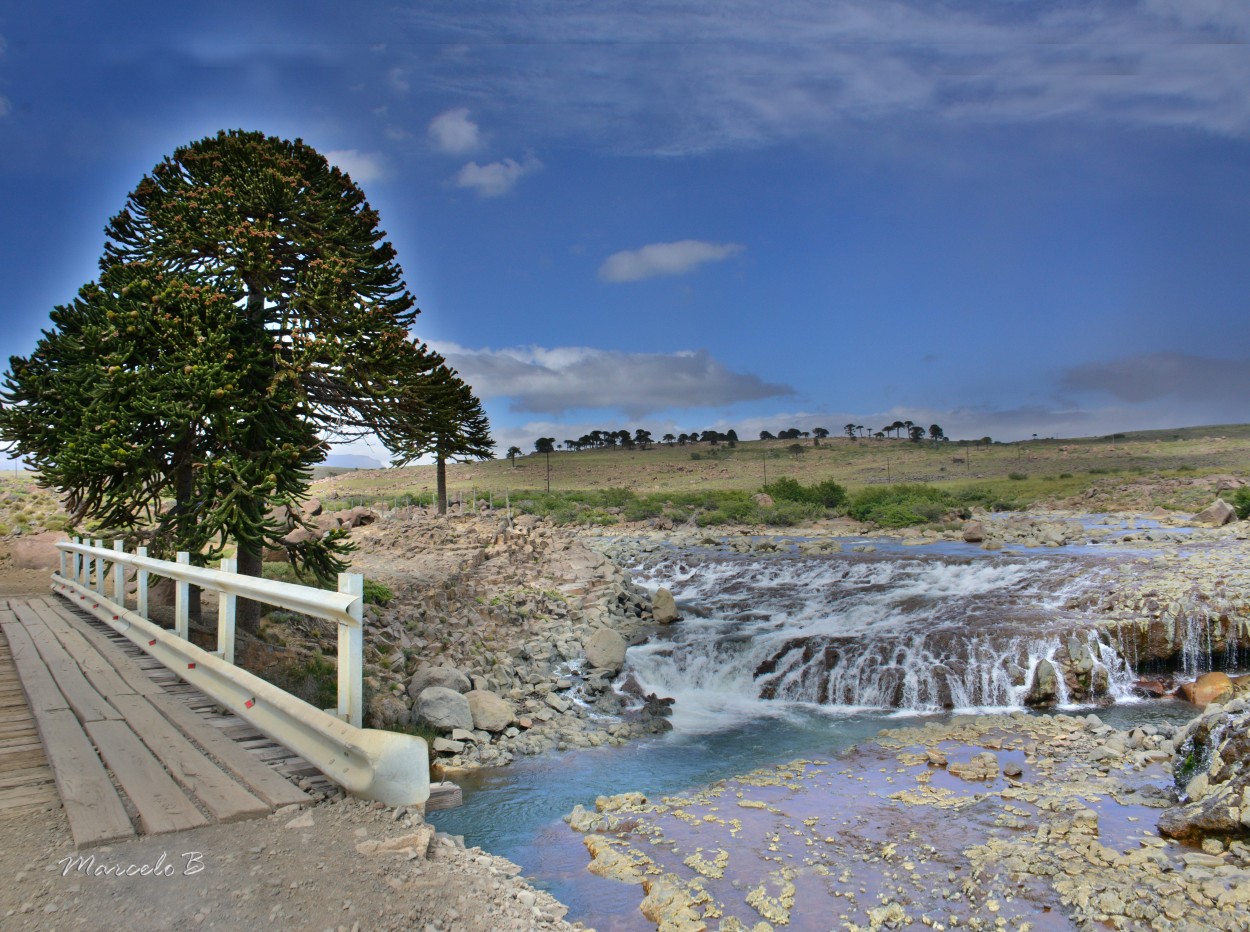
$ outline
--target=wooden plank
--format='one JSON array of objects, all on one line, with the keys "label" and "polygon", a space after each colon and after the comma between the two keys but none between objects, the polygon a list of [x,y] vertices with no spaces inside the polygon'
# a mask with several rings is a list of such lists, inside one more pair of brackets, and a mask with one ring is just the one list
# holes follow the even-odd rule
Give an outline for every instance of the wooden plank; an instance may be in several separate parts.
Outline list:
[{"label": "wooden plank", "polygon": [[53,804],[57,802],[57,793],[54,785],[49,783],[44,785],[9,788],[0,790],[0,811],[44,805]]},{"label": "wooden plank", "polygon": [[118,696],[115,700],[119,709],[135,732],[160,760],[178,783],[194,794],[218,821],[230,821],[258,816],[270,812],[270,807],[245,790],[197,749],[142,696]]},{"label": "wooden plank", "polygon": [[134,831],[121,800],[82,727],[72,712],[67,709],[36,710],[36,718],[43,743],[70,826],[75,845],[79,847],[132,837]]},{"label": "wooden plank", "polygon": [[0,788],[11,788],[26,785],[33,785],[53,782],[53,776],[49,767],[45,766],[31,767],[0,772]]},{"label": "wooden plank", "polygon": [[88,624],[82,624],[77,629],[85,638],[106,659],[113,670],[126,684],[133,693],[148,696],[162,694],[161,688],[129,657],[103,632]]},{"label": "wooden plank", "polygon": [[22,679],[23,685],[31,711],[37,715],[41,711],[67,710],[69,706],[26,630],[19,622],[0,622],[0,627],[4,632],[13,650],[13,661]]},{"label": "wooden plank", "polygon": [[36,744],[33,748],[18,752],[5,751],[0,756],[0,773],[6,772],[11,768],[19,768],[35,766],[47,766],[47,760],[40,745]]},{"label": "wooden plank", "polygon": [[307,804],[310,800],[306,794],[262,762],[258,761],[246,750],[225,736],[179,702],[161,696],[148,699],[160,713],[203,748],[224,767],[245,783],[253,793],[273,808],[293,804]]},{"label": "wooden plank", "polygon": [[207,824],[206,819],[166,772],[160,763],[145,747],[126,722],[118,720],[86,721],[85,727],[104,761],[113,772],[136,809],[145,832],[155,834],[192,828]]},{"label": "wooden plank", "polygon": [[78,666],[47,627],[28,606],[18,605],[14,608],[18,618],[27,629],[35,646],[69,705],[81,721],[120,720],[121,716],[104,699],[86,679]]},{"label": "wooden plank", "polygon": [[118,695],[134,695],[134,690],[116,672],[105,657],[82,635],[70,621],[45,603],[33,599],[30,606],[44,622],[68,654],[82,671],[88,680],[106,700]]}]

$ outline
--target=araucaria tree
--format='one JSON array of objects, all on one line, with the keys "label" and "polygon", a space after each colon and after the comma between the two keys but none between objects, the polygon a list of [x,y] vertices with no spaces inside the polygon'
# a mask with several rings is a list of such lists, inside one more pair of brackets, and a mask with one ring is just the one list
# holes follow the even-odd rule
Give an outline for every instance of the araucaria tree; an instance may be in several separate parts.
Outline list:
[{"label": "araucaria tree", "polygon": [[[280,544],[290,526],[272,516],[277,505],[296,506],[305,493],[309,467],[325,457],[325,440],[374,435],[403,461],[449,424],[485,429],[472,412],[450,419],[443,409],[448,392],[429,392],[443,361],[407,333],[417,312],[376,214],[352,180],[305,143],[234,130],[179,148],[143,178],[108,225],[99,283],[85,287],[76,301],[53,312],[53,325],[29,359],[13,357],[0,412],[0,436],[38,468],[44,482],[66,493],[75,516],[118,531],[156,525],[158,550],[187,549],[200,560],[230,541],[238,545],[239,571],[259,576],[264,546]],[[323,576],[341,566],[345,543],[317,538],[292,556]]]}]

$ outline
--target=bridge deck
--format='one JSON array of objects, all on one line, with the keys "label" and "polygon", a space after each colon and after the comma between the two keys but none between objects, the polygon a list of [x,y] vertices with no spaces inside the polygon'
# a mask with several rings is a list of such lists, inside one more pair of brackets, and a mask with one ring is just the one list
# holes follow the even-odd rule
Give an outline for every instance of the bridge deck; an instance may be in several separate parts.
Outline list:
[{"label": "bridge deck", "polygon": [[[0,808],[50,804],[52,779],[78,847],[129,837],[137,832],[159,833],[265,814],[282,805],[308,801],[308,796],[289,780],[318,776],[310,765],[265,738],[236,716],[217,714],[214,703],[99,622],[81,615],[56,597],[0,601],[0,624],[9,650],[0,653]],[[7,652],[19,677],[26,704],[2,665]],[[33,746],[34,731],[43,747]]]}]

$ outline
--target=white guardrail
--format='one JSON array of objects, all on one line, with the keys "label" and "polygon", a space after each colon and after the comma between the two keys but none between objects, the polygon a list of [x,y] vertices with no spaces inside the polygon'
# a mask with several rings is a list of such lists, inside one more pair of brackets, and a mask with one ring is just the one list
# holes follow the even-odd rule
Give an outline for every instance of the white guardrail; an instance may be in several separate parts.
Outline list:
[{"label": "white guardrail", "polygon": [[[221,570],[191,566],[188,553],[178,553],[176,563],[150,558],[142,546],[133,554],[125,553],[123,541],[114,541],[112,549],[76,539],[60,543],[60,572],[53,575],[53,589],[77,598],[79,604],[193,685],[273,739],[300,755],[353,795],[393,805],[422,805],[429,797],[429,754],[424,738],[362,727],[363,618],[363,576],[340,573],[338,592],[236,574],[235,560],[223,560]],[[236,600],[241,597],[338,623],[338,709],[323,711],[234,665]],[[189,641],[189,586],[218,593],[217,650],[206,651]],[[147,619],[149,577],[155,575],[175,581],[175,629],[164,629]],[[128,574],[135,583],[135,610],[125,607]],[[112,599],[106,594],[112,576]]]}]

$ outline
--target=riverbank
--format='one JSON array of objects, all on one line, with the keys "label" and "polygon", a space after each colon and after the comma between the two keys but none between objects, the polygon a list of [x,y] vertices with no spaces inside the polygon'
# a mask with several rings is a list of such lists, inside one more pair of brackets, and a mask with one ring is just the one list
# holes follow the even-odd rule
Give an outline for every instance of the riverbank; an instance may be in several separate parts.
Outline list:
[{"label": "riverbank", "polygon": [[[1176,803],[1173,738],[1186,738],[1192,729],[1147,725],[1121,732],[1094,716],[1016,714],[957,718],[949,723],[890,730],[838,757],[802,759],[752,772],[689,794],[650,800],[637,793],[599,798],[593,811],[578,807],[566,818],[573,830],[584,833],[591,873],[636,887],[640,911],[661,929],[683,932],[712,928],[865,929],[901,928],[1044,929],[1070,928],[1241,929],[1250,899],[1250,854],[1244,830],[1228,826],[1186,846],[1161,834],[1158,822]],[[1226,710],[1245,729],[1244,704]]]}]

